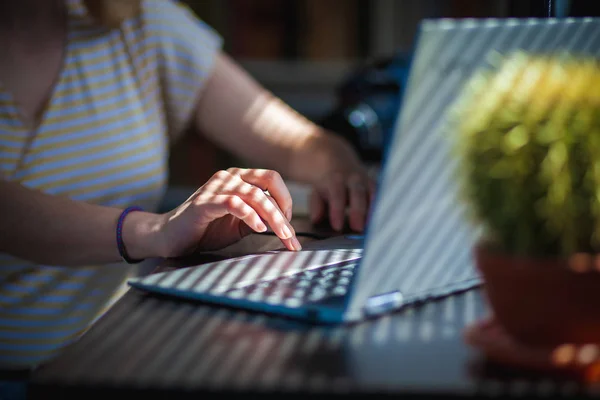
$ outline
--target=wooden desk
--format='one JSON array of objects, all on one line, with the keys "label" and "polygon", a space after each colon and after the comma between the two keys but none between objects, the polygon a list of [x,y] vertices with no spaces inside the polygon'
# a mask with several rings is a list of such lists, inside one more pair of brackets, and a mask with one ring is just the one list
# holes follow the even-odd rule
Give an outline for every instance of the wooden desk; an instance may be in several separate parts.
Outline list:
[{"label": "wooden desk", "polygon": [[[68,348],[60,357],[32,374],[30,396],[46,398],[55,394],[71,397],[98,395],[162,393],[193,397],[209,393],[354,393],[450,396],[467,396],[481,394],[576,394],[580,389],[575,383],[546,377],[517,375],[484,364],[473,350],[463,343],[461,335],[465,325],[484,315],[486,311],[478,289],[353,326],[329,327],[314,326],[277,317],[153,296],[132,289],[79,341]],[[217,254],[198,256],[183,260],[172,260],[161,264],[161,269],[178,267],[230,256],[282,247],[276,237],[253,235]],[[293,221],[297,231],[311,230],[305,221]]]}]

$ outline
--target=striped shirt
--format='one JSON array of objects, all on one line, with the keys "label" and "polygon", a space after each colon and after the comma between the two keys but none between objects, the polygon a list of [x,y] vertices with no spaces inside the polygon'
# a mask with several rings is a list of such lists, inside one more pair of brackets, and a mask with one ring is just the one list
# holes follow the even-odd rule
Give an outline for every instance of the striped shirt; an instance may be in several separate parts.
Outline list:
[{"label": "striped shirt", "polygon": [[[94,22],[80,0],[67,0],[69,16],[65,61],[39,126],[33,133],[27,129],[10,94],[0,86],[0,176],[50,194],[67,196],[76,200],[116,207],[139,205],[148,210],[156,209],[167,184],[168,141],[180,133],[190,121],[195,105],[221,46],[221,38],[183,6],[169,0],[143,0],[141,15],[123,23],[119,29],[109,29]],[[91,266],[78,269],[39,265],[0,253],[0,367],[32,367],[50,358],[63,346],[78,337],[103,310],[118,288],[123,288],[125,279],[136,271],[127,265]]]}]

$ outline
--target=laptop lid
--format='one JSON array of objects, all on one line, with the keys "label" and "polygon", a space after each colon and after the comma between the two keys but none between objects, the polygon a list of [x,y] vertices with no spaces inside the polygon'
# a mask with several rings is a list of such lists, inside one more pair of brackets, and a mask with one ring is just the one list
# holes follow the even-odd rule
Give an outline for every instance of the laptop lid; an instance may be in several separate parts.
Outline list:
[{"label": "laptop lid", "polygon": [[441,296],[477,285],[479,280],[472,263],[471,249],[478,236],[477,229],[471,226],[465,216],[465,206],[458,201],[458,191],[454,178],[457,162],[451,155],[453,135],[448,123],[448,110],[473,72],[485,65],[491,52],[506,54],[519,50],[542,52],[564,50],[595,55],[600,55],[600,20],[595,18],[570,19],[547,19],[425,20],[420,26],[416,48],[403,102],[381,179],[377,200],[368,229],[363,257],[345,315],[346,320],[360,319],[370,309],[395,308],[403,304]]}]

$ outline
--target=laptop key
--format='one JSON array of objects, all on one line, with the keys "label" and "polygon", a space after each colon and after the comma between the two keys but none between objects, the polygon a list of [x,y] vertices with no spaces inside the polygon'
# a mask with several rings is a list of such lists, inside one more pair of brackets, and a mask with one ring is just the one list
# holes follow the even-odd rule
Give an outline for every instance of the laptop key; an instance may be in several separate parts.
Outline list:
[{"label": "laptop key", "polygon": [[332,292],[336,295],[341,296],[346,294],[347,292],[347,288],[344,286],[336,286],[333,290]]},{"label": "laptop key", "polygon": [[289,276],[280,277],[273,280],[267,280],[235,289],[230,289],[229,294],[234,298],[246,298],[252,301],[265,301],[277,304],[283,304],[292,307],[297,307],[307,302],[317,302],[331,296],[342,296],[346,294],[354,271],[355,264],[340,265],[303,271]]},{"label": "laptop key", "polygon": [[292,295],[293,296],[296,298],[301,299],[305,297],[306,293],[306,291],[302,289],[298,289],[294,291]]},{"label": "laptop key", "polygon": [[349,285],[350,281],[351,281],[350,278],[344,276],[339,278],[337,283],[339,284],[337,285]]},{"label": "laptop key", "polygon": [[262,292],[258,291],[253,291],[247,298],[252,301],[259,301],[264,300],[265,297]]},{"label": "laptop key", "polygon": [[307,288],[311,286],[311,285],[310,281],[306,280],[302,280],[297,283],[296,286],[302,288]]},{"label": "laptop key", "polygon": [[317,282],[319,286],[325,289],[331,286],[333,286],[333,280],[331,279],[327,279],[329,280],[321,280]]},{"label": "laptop key", "polygon": [[227,294],[231,297],[236,298],[241,298],[245,296],[246,295],[246,291],[242,289],[238,289],[238,290],[231,291]]},{"label": "laptop key", "polygon": [[327,291],[323,290],[317,290],[319,291],[314,291],[308,296],[308,300],[313,301],[318,301],[326,297],[327,297]]},{"label": "laptop key", "polygon": [[303,301],[300,299],[291,297],[285,300],[285,305],[292,307],[297,307],[301,305],[302,305]]},{"label": "laptop key", "polygon": [[341,267],[337,266],[332,268],[323,269],[320,271],[319,271],[322,275],[326,275],[339,272]]}]

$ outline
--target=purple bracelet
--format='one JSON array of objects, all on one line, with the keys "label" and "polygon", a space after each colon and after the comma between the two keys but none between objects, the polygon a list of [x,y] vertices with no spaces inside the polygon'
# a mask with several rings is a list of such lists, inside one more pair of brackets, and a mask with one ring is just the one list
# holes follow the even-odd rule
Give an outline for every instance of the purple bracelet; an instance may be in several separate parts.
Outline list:
[{"label": "purple bracelet", "polygon": [[125,218],[130,212],[137,211],[143,211],[142,207],[132,206],[122,211],[120,215],[117,223],[116,236],[118,250],[122,258],[125,262],[129,264],[133,264],[141,262],[142,260],[131,259],[128,254],[126,250],[124,242],[122,236],[122,231],[123,223]]}]

